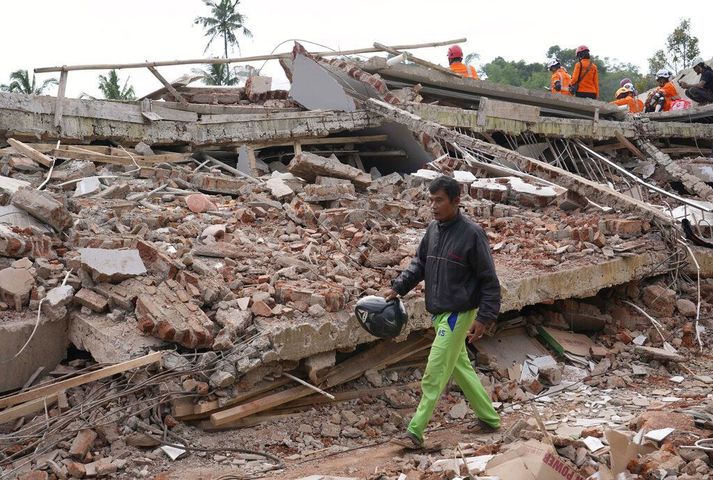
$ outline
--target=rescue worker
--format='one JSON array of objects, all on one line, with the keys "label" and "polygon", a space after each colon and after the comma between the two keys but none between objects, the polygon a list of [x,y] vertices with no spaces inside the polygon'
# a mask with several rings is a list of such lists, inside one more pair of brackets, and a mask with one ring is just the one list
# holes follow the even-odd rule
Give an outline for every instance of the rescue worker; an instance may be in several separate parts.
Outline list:
[{"label": "rescue worker", "polygon": [[479,79],[476,69],[474,67],[463,64],[463,52],[460,46],[456,45],[452,45],[448,50],[447,54],[450,70],[464,77]]},{"label": "rescue worker", "polygon": [[615,98],[611,103],[621,106],[622,105],[628,106],[630,113],[639,113],[644,110],[644,106],[643,102],[637,98],[636,98],[632,83],[628,83],[616,91]]},{"label": "rescue worker", "polygon": [[645,103],[645,111],[649,112],[670,111],[673,100],[677,100],[680,98],[674,85],[670,80],[671,74],[667,69],[661,69],[656,74],[656,81],[659,86],[653,91],[649,95]]},{"label": "rescue worker", "polygon": [[705,64],[702,58],[697,58],[693,60],[694,66],[693,66],[695,73],[699,74],[700,78],[699,82],[695,84],[690,84],[683,81],[679,82],[680,86],[686,89],[685,93],[687,97],[699,104],[704,105],[709,103],[713,103],[713,69],[709,66]]},{"label": "rescue worker", "polygon": [[552,72],[551,79],[551,84],[550,91],[554,94],[571,95],[569,88],[571,81],[571,77],[560,63],[558,59],[554,58],[549,60],[547,65],[550,72]]},{"label": "rescue worker", "polygon": [[576,50],[577,63],[575,65],[570,86],[570,92],[577,97],[584,98],[598,99],[599,93],[598,70],[596,64],[591,61],[589,48],[585,45],[580,45]]},{"label": "rescue worker", "polygon": [[627,84],[631,85],[631,87],[633,91],[635,96],[638,96],[638,92],[634,85],[633,81],[630,78],[626,77],[620,81],[620,88],[622,87],[626,87]]},{"label": "rescue worker", "polygon": [[474,426],[478,429],[492,431],[500,428],[500,419],[469,360],[466,348],[466,339],[473,343],[482,337],[488,327],[495,322],[499,313],[501,300],[500,287],[485,230],[460,212],[460,184],[453,178],[442,176],[433,180],[429,186],[431,212],[435,218],[429,225],[409,266],[394,280],[384,296],[388,300],[405,295],[424,279],[426,308],[432,316],[432,322],[436,333],[421,383],[422,393],[421,400],[405,434],[394,439],[394,443],[410,449],[423,448],[425,430],[441,395],[452,376],[461,389],[479,420]]}]

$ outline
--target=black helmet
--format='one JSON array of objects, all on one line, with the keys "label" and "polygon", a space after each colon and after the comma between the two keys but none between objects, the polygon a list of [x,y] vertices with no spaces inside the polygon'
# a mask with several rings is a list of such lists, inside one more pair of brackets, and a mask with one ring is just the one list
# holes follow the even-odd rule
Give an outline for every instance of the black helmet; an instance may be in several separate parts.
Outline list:
[{"label": "black helmet", "polygon": [[374,296],[368,296],[361,299],[356,303],[355,310],[355,314],[360,324],[366,331],[375,336],[381,338],[392,338],[398,336],[407,322],[408,316],[403,304],[400,299],[396,299],[387,301],[382,297]]}]

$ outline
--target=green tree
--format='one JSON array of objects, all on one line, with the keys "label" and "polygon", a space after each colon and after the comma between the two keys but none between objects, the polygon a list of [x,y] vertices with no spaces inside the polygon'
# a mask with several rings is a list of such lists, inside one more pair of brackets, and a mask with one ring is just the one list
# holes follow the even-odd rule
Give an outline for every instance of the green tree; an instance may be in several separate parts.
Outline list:
[{"label": "green tree", "polygon": [[39,86],[36,85],[36,76],[33,74],[30,80],[28,70],[16,70],[10,74],[10,83],[7,85],[0,85],[0,90],[14,92],[37,95],[41,95],[47,88],[58,84],[58,81],[54,78],[47,79]]},{"label": "green tree", "polygon": [[240,84],[244,80],[251,76],[257,75],[257,70],[253,67],[248,65],[230,68],[227,64],[219,64],[208,64],[202,69],[193,69],[193,72],[203,76],[203,83],[207,85],[216,86],[235,86]]},{"label": "green tree", "polygon": [[700,55],[699,39],[691,34],[691,29],[690,18],[680,20],[682,21],[667,38],[665,50],[661,49],[656,51],[653,56],[649,58],[649,65],[650,73],[654,74],[658,69],[667,68],[675,72],[692,66],[692,60]]},{"label": "green tree", "polygon": [[127,77],[122,88],[116,69],[109,70],[108,76],[100,75],[98,76],[99,83],[98,87],[105,99],[114,100],[128,101],[136,99],[135,95],[134,88],[128,84],[130,77]]},{"label": "green tree", "polygon": [[200,25],[204,28],[204,35],[210,38],[203,53],[205,53],[216,38],[223,37],[225,59],[228,58],[228,45],[237,47],[239,52],[239,42],[235,32],[240,30],[244,36],[249,38],[252,37],[252,32],[244,26],[246,17],[237,11],[241,0],[202,0],[211,9],[211,16],[205,17],[196,17],[194,23]]}]

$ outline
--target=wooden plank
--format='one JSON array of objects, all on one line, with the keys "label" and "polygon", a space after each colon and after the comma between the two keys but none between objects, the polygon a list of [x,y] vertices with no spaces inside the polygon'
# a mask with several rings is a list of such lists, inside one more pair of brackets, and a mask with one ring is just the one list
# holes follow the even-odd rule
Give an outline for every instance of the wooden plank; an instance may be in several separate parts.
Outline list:
[{"label": "wooden plank", "polygon": [[[103,70],[120,69],[166,66],[201,64],[216,64],[239,63],[278,59],[291,56],[292,52],[285,52],[285,53],[233,58],[215,58],[144,62],[120,64],[99,64],[49,67],[43,67],[34,69],[34,73],[44,73],[61,71],[86,70]],[[392,46],[389,48],[398,49],[414,49],[435,47],[467,42],[466,37],[452,40],[417,44],[399,45]],[[375,47],[373,48],[365,48],[350,50],[316,52],[312,55],[327,56],[338,56],[378,52],[382,50]]]},{"label": "wooden plank", "polygon": [[50,406],[57,402],[57,394],[51,394],[49,396],[38,398],[4,410],[0,412],[0,425],[6,423],[10,422],[22,417],[44,409],[45,405]]},{"label": "wooden plank", "polygon": [[[52,155],[59,158],[69,158],[77,160],[85,160],[100,163],[104,163],[120,165],[134,165],[131,157],[127,155],[108,155],[97,152],[85,151],[75,148],[61,148],[50,151]],[[139,155],[133,155],[134,160],[139,164],[143,164],[148,166],[159,163],[174,163],[186,160],[191,154],[184,154],[177,153],[173,154],[156,155],[146,157]]]},{"label": "wooden plank", "polygon": [[254,426],[265,422],[287,418],[294,416],[294,413],[281,413],[277,414],[256,415],[238,420],[218,426],[213,425],[209,420],[202,421],[198,425],[201,429],[207,432],[214,432],[240,428],[245,428]]},{"label": "wooden plank", "polygon": [[387,46],[377,42],[375,42],[374,47],[395,55],[399,55],[404,54],[408,59],[417,64],[436,70],[449,75],[460,77],[461,75],[449,69],[425,60],[418,58],[407,52],[403,52],[398,49]]},{"label": "wooden plank", "polygon": [[62,390],[57,393],[57,406],[61,413],[62,412],[69,410],[69,404],[67,396],[65,390]]},{"label": "wooden plank", "polygon": [[383,387],[379,387],[367,389],[361,388],[351,390],[344,392],[339,392],[334,394],[335,399],[331,400],[320,395],[313,395],[290,402],[286,404],[278,410],[275,411],[279,413],[282,410],[291,409],[319,404],[344,402],[367,396],[371,396],[380,395],[384,393],[388,390],[396,389],[411,388],[419,386],[421,381],[415,381],[404,385],[392,385]]},{"label": "wooden plank", "polygon": [[58,91],[56,101],[54,121],[54,125],[58,128],[61,124],[66,88],[68,77],[68,70],[62,70],[60,76]]},{"label": "wooden plank", "polygon": [[645,155],[628,139],[620,132],[616,130],[615,135],[621,144],[622,144],[635,156],[641,160],[645,160],[647,159]]},{"label": "wooden plank", "polygon": [[188,103],[186,99],[177,91],[175,87],[162,76],[154,66],[148,66],[149,71],[158,79],[171,94],[179,103],[186,104]]},{"label": "wooden plank", "polygon": [[[399,343],[392,341],[381,342],[374,347],[350,358],[333,368],[319,386],[324,390],[357,378],[367,370],[372,369],[378,370],[390,363],[398,362],[420,348],[426,348],[430,345],[430,341],[421,337],[416,338]],[[260,412],[268,410],[297,399],[312,394],[313,390],[307,387],[299,386],[269,395],[231,408],[211,415],[211,423],[216,426],[224,425]]]},{"label": "wooden plank", "polygon": [[145,366],[160,361],[162,356],[163,352],[159,351],[138,358],[105,367],[101,369],[58,382],[37,387],[28,391],[13,395],[0,398],[0,407],[6,407],[37,399],[44,396],[49,396],[57,393],[62,390],[82,385],[133,369]]},{"label": "wooden plank", "polygon": [[260,385],[248,391],[240,393],[226,402],[223,406],[218,406],[218,401],[202,403],[194,406],[193,414],[208,414],[220,409],[225,409],[253,398],[290,383],[290,379],[282,377],[271,382]]},{"label": "wooden plank", "polygon": [[53,160],[47,156],[20,141],[16,140],[12,138],[8,138],[7,141],[17,152],[47,167],[53,166]]}]

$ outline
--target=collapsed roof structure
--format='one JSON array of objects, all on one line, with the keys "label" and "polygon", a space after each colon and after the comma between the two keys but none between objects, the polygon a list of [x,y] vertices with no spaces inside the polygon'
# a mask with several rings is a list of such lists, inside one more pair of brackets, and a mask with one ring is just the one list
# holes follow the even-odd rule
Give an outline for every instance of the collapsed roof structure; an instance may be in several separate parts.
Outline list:
[{"label": "collapsed roof structure", "polygon": [[[429,219],[425,184],[439,174],[453,175],[463,186],[463,209],[487,228],[503,290],[503,319],[517,319],[525,308],[596,296],[600,291],[672,272],[698,279],[713,276],[711,247],[713,105],[684,111],[633,116],[608,102],[567,97],[459,77],[410,55],[411,64],[391,64],[378,56],[361,63],[312,54],[296,43],[291,56],[279,59],[291,83],[290,92],[272,90],[269,77],[253,77],[241,88],[190,87],[187,79],[169,83],[151,67],[165,87],[134,103],[64,98],[68,70],[64,68],[58,98],[0,92],[0,137],[5,143],[0,181],[0,254],[1,350],[8,354],[0,391],[32,386],[28,379],[53,370],[72,345],[101,363],[124,363],[127,369],[147,364],[131,363],[162,348],[203,349],[205,392],[183,398],[174,391],[175,418],[208,422],[206,428],[237,426],[248,417],[315,393],[306,385],[279,390],[290,381],[281,374],[299,367],[323,390],[413,356],[428,346],[422,337],[431,321],[418,294],[406,298],[411,319],[401,338],[341,362],[340,352],[358,352],[375,340],[359,328],[350,308],[359,296],[378,293],[407,264]],[[0,397],[2,422],[12,421],[45,408],[36,400],[59,393],[50,388]],[[29,423],[25,431],[39,452],[44,431],[61,432],[61,413],[51,425]],[[24,449],[5,464],[9,472],[37,459]],[[570,324],[577,331],[600,330],[605,323],[579,317],[587,326]],[[696,316],[696,348],[702,348],[699,297]],[[395,55],[407,49],[374,46]]]}]

